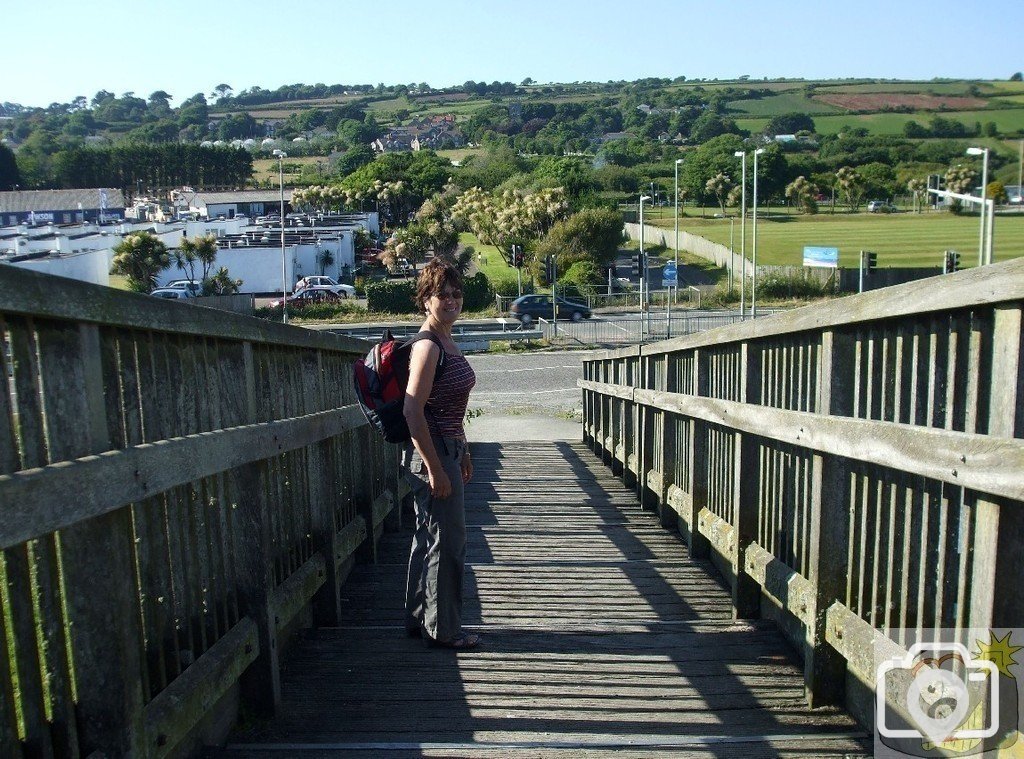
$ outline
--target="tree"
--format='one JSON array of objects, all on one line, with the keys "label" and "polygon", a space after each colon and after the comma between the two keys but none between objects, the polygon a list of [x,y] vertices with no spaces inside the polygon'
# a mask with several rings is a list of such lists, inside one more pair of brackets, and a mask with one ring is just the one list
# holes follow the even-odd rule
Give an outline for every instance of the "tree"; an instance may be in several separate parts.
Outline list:
[{"label": "tree", "polygon": [[799,176],[786,187],[785,193],[787,198],[799,205],[804,213],[809,214],[813,214],[817,213],[818,209],[816,198],[818,188],[804,176]]},{"label": "tree", "polygon": [[[960,194],[966,194],[973,186],[977,175],[974,169],[963,164],[956,164],[947,170],[945,177],[945,184],[948,191]],[[962,209],[962,202],[958,199],[953,199],[949,204],[949,209],[951,213],[958,214]]]},{"label": "tree", "polygon": [[845,166],[836,171],[837,185],[845,196],[849,207],[851,211],[856,211],[859,207],[864,195],[864,189],[863,182],[856,170],[849,166]]},{"label": "tree", "polygon": [[1018,82],[1022,81],[1022,78],[1024,78],[1024,74],[1021,72],[1016,72],[1010,77],[1009,81]]},{"label": "tree", "polygon": [[[240,279],[231,279],[227,267],[221,267],[214,276],[204,282],[204,294],[226,295],[238,293],[240,287],[244,281]],[[209,292],[207,288],[207,283],[209,286]]]},{"label": "tree", "polygon": [[608,208],[588,208],[580,211],[554,224],[542,241],[537,245],[533,268],[535,274],[540,275],[540,263],[549,255],[555,255],[559,271],[565,272],[577,262],[588,262],[599,270],[606,268],[614,262],[622,237],[623,223],[621,214]]},{"label": "tree", "polygon": [[[178,247],[171,252],[171,257],[177,267],[187,274],[189,280],[202,283],[205,291],[210,271],[216,259],[217,249],[216,235],[211,234],[191,239],[184,237]],[[201,265],[201,274],[197,279],[195,270],[197,264]]]},{"label": "tree", "polygon": [[716,197],[722,211],[724,217],[725,211],[726,198],[734,185],[729,175],[723,172],[718,172],[716,175],[708,180],[705,185],[705,190]]},{"label": "tree", "polygon": [[169,256],[165,245],[153,234],[146,232],[128,234],[114,249],[114,256],[110,273],[126,277],[129,289],[136,292],[149,293],[155,288],[157,274],[169,265]]},{"label": "tree", "polygon": [[763,130],[764,134],[773,136],[781,134],[795,134],[801,131],[805,131],[813,133],[815,129],[815,125],[812,117],[803,113],[790,113],[772,117]]},{"label": "tree", "polygon": [[569,207],[563,188],[548,188],[532,193],[510,189],[498,194],[490,194],[477,187],[465,191],[452,206],[451,212],[455,222],[471,230],[482,242],[496,246],[503,257],[511,267],[511,245],[519,245],[528,250],[533,243],[545,235],[555,223],[568,215]]},{"label": "tree", "polygon": [[21,184],[20,176],[16,159],[14,153],[5,145],[0,142],[0,191],[8,191]]},{"label": "tree", "polygon": [[916,210],[920,213],[924,205],[927,193],[927,180],[923,178],[911,178],[907,184],[907,189],[912,193]]},{"label": "tree", "polygon": [[234,88],[226,84],[222,83],[216,86],[210,96],[211,98],[216,97],[220,101],[228,100]]},{"label": "tree", "polygon": [[317,250],[316,262],[320,267],[320,274],[325,276],[327,267],[331,266],[335,260],[333,253],[329,248],[322,247]]},{"label": "tree", "polygon": [[1005,186],[1001,181],[996,180],[989,183],[986,188],[985,197],[994,200],[996,204],[1006,204],[1008,201],[1008,195],[1006,191]]}]

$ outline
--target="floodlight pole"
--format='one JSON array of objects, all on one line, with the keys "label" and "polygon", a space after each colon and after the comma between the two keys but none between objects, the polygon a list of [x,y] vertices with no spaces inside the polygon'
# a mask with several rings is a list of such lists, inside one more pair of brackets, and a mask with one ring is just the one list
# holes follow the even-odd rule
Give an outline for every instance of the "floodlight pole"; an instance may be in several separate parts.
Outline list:
[{"label": "floodlight pole", "polygon": [[989,148],[969,147],[966,152],[969,155],[981,155],[983,160],[981,192],[980,224],[979,239],[979,256],[978,265],[981,266],[987,264],[986,257],[986,231],[987,221],[986,217],[987,201],[986,203]]},{"label": "floodlight pole", "polygon": [[741,276],[740,280],[741,300],[740,312],[741,320],[745,319],[745,267],[746,263],[745,252],[745,219],[746,197],[746,151],[737,151],[734,155],[741,158]]},{"label": "floodlight pole", "polygon": [[751,318],[756,320],[756,297],[757,275],[757,215],[758,193],[758,176],[757,172],[758,162],[758,156],[764,152],[763,148],[754,151],[753,170],[753,204],[752,227],[752,286],[751,309]]},{"label": "floodlight pole", "polygon": [[281,249],[282,275],[282,321],[287,324],[287,283],[286,260],[285,233],[284,191],[283,182],[283,159],[288,156],[285,152],[279,149],[275,149],[273,153],[279,160],[280,202],[280,227]]},{"label": "floodlight pole", "polygon": [[678,293],[678,279],[679,249],[679,202],[678,179],[679,167],[683,159],[676,159],[674,165],[674,178],[675,182],[674,187],[674,211],[675,231],[674,258],[676,273],[676,283],[675,292]]}]

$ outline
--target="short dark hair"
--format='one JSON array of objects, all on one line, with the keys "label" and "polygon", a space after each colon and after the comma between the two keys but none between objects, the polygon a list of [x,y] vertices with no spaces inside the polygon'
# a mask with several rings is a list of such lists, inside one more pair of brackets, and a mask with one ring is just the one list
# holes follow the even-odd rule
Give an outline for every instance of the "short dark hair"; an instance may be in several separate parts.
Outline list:
[{"label": "short dark hair", "polygon": [[426,312],[426,303],[433,295],[439,295],[446,284],[454,289],[463,290],[463,278],[459,271],[451,262],[440,256],[435,256],[424,268],[420,273],[417,282],[415,302],[420,311]]}]

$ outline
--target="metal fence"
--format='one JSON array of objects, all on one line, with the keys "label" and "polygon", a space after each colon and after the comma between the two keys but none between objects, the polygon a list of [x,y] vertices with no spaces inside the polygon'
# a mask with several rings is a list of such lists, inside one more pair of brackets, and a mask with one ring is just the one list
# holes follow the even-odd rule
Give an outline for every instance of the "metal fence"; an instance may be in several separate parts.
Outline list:
[{"label": "metal fence", "polygon": [[[743,321],[742,317],[737,313],[728,312],[674,313],[670,315],[664,311],[621,318],[596,315],[591,319],[578,322],[560,321],[556,324],[548,320],[540,320],[539,325],[545,338],[549,343],[566,346],[597,346],[606,347],[645,343],[702,332]],[[760,316],[768,316],[775,311],[759,311]]]}]

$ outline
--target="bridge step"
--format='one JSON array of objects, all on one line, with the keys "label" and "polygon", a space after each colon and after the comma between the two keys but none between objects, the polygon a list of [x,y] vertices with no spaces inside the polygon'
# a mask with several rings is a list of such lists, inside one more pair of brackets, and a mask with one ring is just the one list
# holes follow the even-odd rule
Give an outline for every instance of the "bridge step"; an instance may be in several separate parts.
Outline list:
[{"label": "bridge step", "polygon": [[465,618],[468,628],[484,634],[485,646],[470,652],[437,651],[403,635],[401,607],[409,533],[385,535],[378,564],[357,567],[343,591],[347,613],[342,627],[314,630],[292,651],[283,675],[284,708],[273,721],[237,732],[223,753],[227,756],[572,756],[585,752],[589,756],[703,756],[868,755],[870,744],[850,718],[838,710],[810,710],[805,706],[801,665],[774,626],[765,622],[732,622],[728,597],[707,563],[690,561],[679,538],[657,526],[655,519],[579,445],[538,443],[508,451],[498,444],[475,445],[476,480],[467,490],[468,554]]}]

